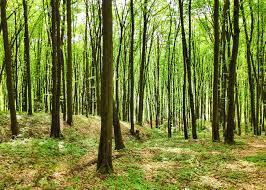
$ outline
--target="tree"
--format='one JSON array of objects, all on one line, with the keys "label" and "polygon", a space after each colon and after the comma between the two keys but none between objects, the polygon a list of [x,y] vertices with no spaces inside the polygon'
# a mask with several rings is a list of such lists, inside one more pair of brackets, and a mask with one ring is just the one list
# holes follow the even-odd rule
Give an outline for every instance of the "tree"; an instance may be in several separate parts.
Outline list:
[{"label": "tree", "polygon": [[196,129],[196,119],[194,113],[194,103],[192,90],[191,81],[191,74],[190,63],[190,59],[188,56],[188,51],[187,47],[185,29],[184,25],[183,12],[183,4],[181,0],[179,0],[180,19],[181,24],[182,38],[183,59],[184,65],[184,76],[183,95],[183,113],[184,131],[185,139],[187,139],[188,138],[187,133],[187,128],[185,112],[185,101],[186,81],[186,71],[188,75],[188,85],[189,83],[188,90],[189,94],[190,104],[192,119],[192,133],[193,139],[196,139],[197,138]]},{"label": "tree", "polygon": [[114,101],[113,110],[113,124],[114,128],[115,142],[115,149],[118,150],[124,149],[125,147],[122,136],[120,123],[118,115],[118,107],[117,102]]},{"label": "tree", "polygon": [[32,115],[32,90],[31,86],[32,86],[31,82],[31,78],[30,53],[29,39],[28,22],[28,11],[27,0],[23,0],[24,18],[24,55],[24,59],[26,70],[25,74],[26,76],[26,80],[25,82],[27,95],[26,96],[27,100],[26,102],[28,103],[27,110],[29,115]]},{"label": "tree", "polygon": [[123,36],[125,24],[125,14],[124,16],[125,8],[123,8],[122,15],[121,19],[116,5],[116,12],[118,17],[120,28],[120,29],[119,48],[116,63],[116,72],[115,95],[115,99],[113,107],[113,122],[115,138],[115,149],[118,150],[125,148],[122,137],[120,124],[119,117],[119,75],[119,68],[121,52],[123,39],[124,36]]},{"label": "tree", "polygon": [[129,63],[130,81],[130,119],[131,127],[130,131],[132,135],[133,134],[135,133],[134,124],[134,24],[134,7],[133,0],[130,0],[130,7],[131,25],[130,42],[130,48],[129,59]]},{"label": "tree", "polygon": [[112,27],[112,0],[103,0],[102,3],[103,32],[103,55],[102,60],[103,66],[102,64],[101,87],[101,131],[99,148],[98,155],[97,170],[101,173],[109,173],[113,171],[112,160],[112,135],[113,113],[113,50]]},{"label": "tree", "polygon": [[227,90],[228,96],[228,103],[227,122],[227,127],[225,133],[225,143],[228,144],[233,144],[234,142],[234,132],[235,124],[234,120],[235,116],[235,104],[234,93],[236,77],[236,63],[238,54],[239,38],[239,0],[234,0],[234,12],[233,19],[234,17],[233,24],[234,27],[233,40],[232,55],[229,67],[228,92]]},{"label": "tree", "polygon": [[60,54],[60,17],[59,12],[60,0],[51,0],[52,14],[52,27],[51,31],[52,45],[52,65],[53,63],[52,70],[52,80],[53,84],[52,95],[52,116],[51,131],[50,136],[55,138],[59,138],[61,136],[60,125],[60,94],[61,90],[60,85],[61,79],[61,75]]},{"label": "tree", "polygon": [[220,35],[219,28],[219,0],[214,0],[214,63],[213,82],[213,110],[212,129],[212,140],[215,141],[219,141],[219,124],[218,120],[219,98],[218,92],[219,74],[219,59],[220,54],[219,45],[220,47],[219,40],[219,33]]},{"label": "tree", "polygon": [[1,25],[3,36],[4,45],[5,55],[4,61],[6,70],[6,82],[8,93],[8,101],[10,113],[11,126],[11,130],[13,138],[18,135],[18,130],[16,114],[15,102],[14,95],[12,72],[12,67],[11,52],[9,43],[8,30],[6,12],[6,5],[7,1],[5,0],[1,0],[0,3],[1,1],[0,7],[1,5]]},{"label": "tree", "polygon": [[160,109],[160,43],[159,34],[157,34],[157,61],[156,59],[157,64],[153,64],[155,65],[154,69],[155,83],[156,83],[155,88],[155,102],[156,118],[156,128],[160,127],[159,126]]},{"label": "tree", "polygon": [[144,5],[143,14],[143,24],[142,49],[141,59],[140,70],[139,88],[139,103],[138,108],[139,106],[138,118],[138,122],[141,126],[142,125],[143,115],[143,102],[144,98],[145,80],[145,75],[144,71],[145,71],[146,58],[146,54],[147,34],[148,16],[147,17],[148,12],[147,7],[147,0],[144,0],[144,2],[143,7]]},{"label": "tree", "polygon": [[[172,16],[172,12],[170,12],[170,28],[168,36],[168,60],[167,58],[168,66],[168,77],[167,82],[168,106],[168,137],[170,138],[172,135],[172,103],[172,95],[171,97],[172,91],[172,84],[171,86],[172,78],[172,61],[170,61],[171,49],[171,42],[170,42],[172,30],[172,22],[173,24]],[[171,7],[170,8],[171,10]]]},{"label": "tree", "polygon": [[72,124],[73,120],[73,114],[72,107],[73,97],[72,93],[73,89],[72,84],[73,73],[72,66],[72,29],[71,22],[72,24],[71,15],[71,0],[67,0],[67,122],[70,126]]},{"label": "tree", "polygon": [[245,33],[246,47],[246,57],[248,68],[248,73],[250,96],[250,103],[252,124],[254,132],[254,135],[258,135],[258,125],[256,117],[255,104],[254,85],[254,79],[252,75],[252,57],[251,46],[253,34],[254,26],[253,15],[253,11],[249,1],[249,5],[251,10],[250,19],[251,17],[250,36],[248,35],[247,23],[244,10],[243,4],[243,0],[241,0],[240,3],[240,7],[242,15],[244,28]]}]

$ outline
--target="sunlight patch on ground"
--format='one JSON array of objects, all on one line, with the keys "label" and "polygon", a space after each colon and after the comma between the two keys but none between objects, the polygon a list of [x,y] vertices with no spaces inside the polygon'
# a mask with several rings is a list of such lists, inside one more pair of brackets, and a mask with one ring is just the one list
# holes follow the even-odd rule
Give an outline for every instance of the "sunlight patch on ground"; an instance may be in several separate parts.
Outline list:
[{"label": "sunlight patch on ground", "polygon": [[226,186],[224,185],[226,184],[224,184],[214,177],[208,176],[200,176],[199,179],[201,181],[197,182],[205,187],[207,187],[213,189],[218,189]]}]

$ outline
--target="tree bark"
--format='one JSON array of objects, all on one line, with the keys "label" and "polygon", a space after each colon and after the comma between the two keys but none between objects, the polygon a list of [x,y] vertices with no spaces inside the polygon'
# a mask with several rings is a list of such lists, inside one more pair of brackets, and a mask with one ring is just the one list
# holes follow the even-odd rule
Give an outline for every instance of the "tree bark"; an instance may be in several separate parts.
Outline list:
[{"label": "tree bark", "polygon": [[113,50],[112,27],[112,0],[103,0],[102,3],[103,30],[103,52],[102,63],[103,63],[101,79],[101,96],[102,94],[101,101],[101,132],[99,148],[98,155],[97,170],[101,173],[109,173],[113,171],[112,160],[112,135],[113,113]]},{"label": "tree bark", "polygon": [[125,148],[125,147],[122,136],[120,123],[118,113],[117,103],[114,100],[113,111],[113,124],[114,128],[115,144],[115,150],[120,150]]},{"label": "tree bark", "polygon": [[52,80],[53,84],[52,95],[52,116],[51,131],[50,136],[54,138],[59,138],[61,134],[60,129],[60,85],[61,79],[60,74],[61,76],[60,55],[60,21],[59,8],[60,4],[59,0],[51,0],[52,14],[52,30],[51,34],[52,40],[52,65],[53,63],[52,72]]},{"label": "tree bark", "polygon": [[141,125],[142,125],[143,115],[143,104],[144,98],[145,80],[145,75],[144,70],[145,72],[146,57],[146,53],[147,35],[147,27],[148,23],[147,10],[147,0],[144,0],[144,4],[143,19],[143,28],[142,45],[142,49],[141,60],[140,71],[139,88],[139,101],[138,124]]},{"label": "tree bark", "polygon": [[228,98],[227,127],[225,133],[225,143],[228,144],[233,144],[234,142],[234,132],[235,124],[234,120],[235,116],[235,105],[234,92],[236,77],[236,66],[238,53],[239,37],[239,0],[234,0],[234,17],[233,26],[234,24],[233,43],[231,61],[229,67],[229,72],[228,91]]},{"label": "tree bark", "polygon": [[254,83],[254,79],[252,75],[252,65],[251,61],[252,57],[251,47],[253,30],[254,27],[253,22],[253,13],[251,8],[251,26],[250,36],[248,35],[247,24],[244,9],[243,5],[243,1],[241,0],[240,7],[242,15],[244,28],[245,33],[246,45],[246,56],[248,68],[249,89],[250,93],[250,100],[251,116],[254,135],[257,135],[258,133],[258,125],[256,117],[255,103],[255,99],[254,88],[255,87]]},{"label": "tree bark", "polygon": [[134,21],[134,7],[133,0],[130,0],[130,8],[131,22],[131,26],[130,43],[130,48],[129,61],[130,69],[129,67],[130,77],[130,113],[130,119],[131,127],[130,131],[132,135],[133,134],[135,133],[134,124],[134,29],[135,24]]},{"label": "tree bark", "polygon": [[73,119],[73,106],[72,108],[73,101],[73,97],[72,93],[73,89],[72,84],[73,73],[72,62],[72,23],[71,16],[72,18],[71,7],[71,0],[67,0],[67,123],[70,125],[72,125]]},{"label": "tree bark", "polygon": [[18,130],[16,114],[15,102],[14,95],[13,83],[12,74],[12,67],[11,52],[9,43],[8,30],[6,12],[6,5],[7,1],[5,0],[0,0],[1,4],[0,3],[1,9],[1,23],[3,36],[5,55],[5,59],[4,59],[6,67],[6,82],[8,93],[8,101],[10,113],[11,126],[12,138],[13,138],[18,135]]},{"label": "tree bark", "polygon": [[[187,129],[186,116],[186,74],[189,70],[188,67],[189,61],[187,45],[186,40],[185,30],[184,26],[183,11],[183,4],[181,0],[179,0],[179,4],[180,18],[182,34],[182,43],[184,68],[184,75],[183,94],[183,117],[184,133],[185,139],[188,139]],[[197,138],[195,129],[194,127],[192,128],[193,134],[193,138]],[[192,103],[191,108],[191,109],[194,108],[193,97],[192,98],[192,99],[190,98],[190,104]],[[194,113],[193,112],[192,122],[192,127],[193,125]],[[188,90],[190,95],[190,90],[192,94],[192,89]],[[190,84],[190,86],[189,89],[191,86]],[[191,101],[192,100],[192,102]]]},{"label": "tree bark", "polygon": [[219,135],[219,123],[218,119],[219,101],[218,91],[219,75],[219,59],[220,54],[219,45],[220,47],[219,40],[219,33],[220,35],[219,28],[219,0],[214,0],[214,64],[213,83],[213,110],[212,129],[212,140],[214,141],[218,141],[220,140]]}]

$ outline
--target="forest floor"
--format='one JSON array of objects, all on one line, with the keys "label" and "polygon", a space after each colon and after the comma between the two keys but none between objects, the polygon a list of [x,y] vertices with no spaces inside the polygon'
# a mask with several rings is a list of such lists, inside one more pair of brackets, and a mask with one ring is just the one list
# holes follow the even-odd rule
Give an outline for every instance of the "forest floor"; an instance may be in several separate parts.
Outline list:
[{"label": "forest floor", "polygon": [[210,139],[210,129],[199,131],[199,140],[184,140],[181,133],[173,132],[173,138],[168,139],[166,131],[162,128],[152,130],[147,127],[136,126],[140,131],[141,139],[137,140],[129,134],[129,124],[122,122],[122,131],[126,149],[122,151],[113,151],[113,158],[114,173],[110,175],[100,175],[96,173],[96,163],[98,142],[100,130],[100,117],[94,117],[74,116],[74,127],[69,127],[62,122],[62,132],[64,136],[60,141],[49,138],[50,118],[48,114],[40,113],[33,116],[17,115],[20,128],[20,136],[15,140],[10,140],[9,127],[9,116],[5,113],[0,113],[0,189],[119,189],[123,190],[130,189],[168,189],[249,189],[266,189],[266,138],[264,134],[260,137],[256,137],[243,135],[240,137],[236,135],[236,144],[231,146],[220,143],[212,143]]}]

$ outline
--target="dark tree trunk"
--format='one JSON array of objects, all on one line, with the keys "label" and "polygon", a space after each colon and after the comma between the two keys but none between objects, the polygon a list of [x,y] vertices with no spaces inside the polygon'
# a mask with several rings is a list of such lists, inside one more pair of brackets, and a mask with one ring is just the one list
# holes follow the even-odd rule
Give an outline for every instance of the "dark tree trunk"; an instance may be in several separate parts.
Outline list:
[{"label": "dark tree trunk", "polygon": [[73,76],[72,59],[72,27],[71,22],[72,24],[71,16],[72,18],[71,7],[71,0],[67,0],[67,78],[66,76],[67,80],[67,123],[70,125],[72,125],[73,119],[73,111],[72,109],[73,99],[72,90],[73,92],[72,81]]},{"label": "dark tree trunk", "polygon": [[[183,34],[183,31],[182,34],[182,38],[184,38],[184,40],[182,40],[183,46],[185,49],[186,55],[188,51],[188,55],[185,56],[186,58],[187,75],[188,79],[188,91],[190,104],[190,108],[192,123],[192,135],[193,139],[197,139],[196,125],[195,108],[193,93],[192,87],[191,72],[191,0],[189,0],[189,49],[187,50],[186,40],[185,33],[185,29]],[[184,28],[184,24],[183,22],[183,26]]]},{"label": "dark tree trunk", "polygon": [[7,21],[6,12],[6,5],[7,1],[5,0],[1,0],[0,3],[1,1],[0,7],[1,5],[1,24],[3,36],[4,46],[5,53],[5,57],[4,62],[5,60],[6,74],[6,82],[8,93],[8,103],[10,112],[11,128],[12,136],[14,137],[18,135],[18,130],[16,114],[15,102],[14,95],[13,83],[12,74],[12,65],[11,52],[9,44]]},{"label": "dark tree trunk", "polygon": [[145,80],[145,75],[144,70],[145,72],[146,57],[146,53],[147,35],[147,27],[148,23],[147,10],[147,0],[144,0],[143,19],[143,28],[142,45],[142,49],[141,60],[140,71],[139,88],[139,101],[138,124],[141,125],[142,125],[143,115],[143,104],[144,98]]},{"label": "dark tree trunk", "polygon": [[86,88],[85,93],[86,111],[86,116],[88,116],[91,112],[91,99],[92,97],[90,93],[90,82],[89,78],[90,74],[89,66],[88,51],[88,29],[89,9],[88,4],[89,4],[88,0],[86,0],[86,15],[85,32],[84,46],[85,66],[85,90]]},{"label": "dark tree trunk", "polygon": [[113,113],[113,55],[113,51],[112,28],[112,0],[103,0],[102,3],[103,30],[103,59],[102,61],[103,65],[102,69],[101,88],[101,96],[102,94],[101,101],[101,132],[99,148],[98,155],[97,170],[101,173],[109,173],[113,171],[112,160],[112,135]]},{"label": "dark tree trunk", "polygon": [[27,93],[28,103],[27,110],[29,115],[32,115],[32,102],[31,77],[30,60],[29,38],[28,23],[28,11],[27,0],[23,0],[24,18],[24,54],[24,60],[26,67],[26,77]]},{"label": "dark tree trunk", "polygon": [[61,134],[60,129],[60,85],[61,79],[60,74],[61,76],[60,55],[60,21],[59,8],[60,4],[59,0],[51,0],[52,14],[52,30],[51,34],[52,40],[52,64],[53,62],[52,73],[53,86],[52,93],[52,116],[51,131],[50,136],[55,138],[59,138]]},{"label": "dark tree trunk", "polygon": [[221,35],[222,51],[221,61],[222,65],[222,86],[221,93],[220,104],[219,106],[221,110],[220,115],[221,120],[223,128],[223,137],[224,135],[224,134],[226,126],[226,97],[227,79],[227,68],[226,49],[226,43],[230,44],[227,41],[227,36],[229,36],[228,25],[228,18],[229,0],[224,0],[223,13],[222,33]]},{"label": "dark tree trunk", "polygon": [[225,143],[228,144],[233,144],[234,142],[234,132],[235,124],[234,120],[235,116],[235,105],[234,92],[236,77],[236,63],[238,54],[239,36],[239,0],[234,0],[234,19],[233,23],[234,27],[233,40],[232,54],[231,61],[229,67],[229,72],[228,91],[228,104],[227,123],[227,127],[225,133]]},{"label": "dark tree trunk", "polygon": [[[184,76],[183,93],[183,119],[184,131],[184,135],[185,139],[188,139],[187,125],[186,120],[186,74],[188,70],[187,71],[187,66],[189,62],[187,46],[185,32],[184,24],[183,13],[183,4],[181,0],[179,0],[179,5],[180,17],[182,33],[182,39],[183,53],[184,71]],[[194,107],[194,105],[191,105],[191,107]],[[197,136],[193,136],[193,138],[195,137]]]},{"label": "dark tree trunk", "polygon": [[120,150],[125,148],[125,144],[124,146],[121,130],[120,123],[118,113],[117,103],[114,100],[113,111],[113,124],[114,128],[115,144],[115,150]]},{"label": "dark tree trunk", "polygon": [[236,107],[237,119],[238,133],[239,137],[241,134],[241,115],[240,110],[239,99],[238,90],[239,92],[238,87],[238,86],[236,83],[236,91],[235,95]]},{"label": "dark tree trunk", "polygon": [[172,13],[170,13],[170,28],[168,36],[168,65],[167,63],[168,69],[168,75],[167,86],[168,104],[168,137],[170,138],[172,135],[172,98],[171,94],[172,90],[171,91],[172,87],[171,83],[172,77],[172,62],[170,61],[171,53],[171,44],[170,40],[172,27]]},{"label": "dark tree trunk", "polygon": [[219,0],[214,0],[214,64],[213,83],[213,110],[212,129],[212,140],[214,141],[218,141],[220,140],[219,135],[219,123],[218,119],[219,101],[218,91],[219,77],[219,59],[220,54],[219,45],[220,47],[219,40],[219,33],[220,35],[219,28]]},{"label": "dark tree trunk", "polygon": [[116,74],[115,93],[115,99],[113,107],[113,122],[115,138],[115,149],[118,150],[125,148],[122,137],[120,123],[119,118],[119,67],[121,52],[123,40],[124,23],[124,19],[123,16],[125,15],[122,15],[122,20],[120,20],[119,13],[117,12],[119,18],[120,24],[120,33],[119,44],[119,48],[116,63]]},{"label": "dark tree trunk", "polygon": [[250,36],[248,36],[247,24],[245,14],[244,12],[243,1],[241,0],[240,8],[241,10],[243,21],[244,29],[245,33],[246,45],[246,56],[248,68],[249,89],[250,91],[250,100],[251,116],[254,133],[254,135],[257,135],[258,133],[258,124],[256,118],[255,101],[254,86],[255,88],[254,81],[252,74],[252,58],[251,47],[253,30],[254,27],[253,22],[253,13],[251,8],[251,26]]},{"label": "dark tree trunk", "polygon": [[130,43],[130,47],[129,62],[130,82],[130,119],[131,127],[130,131],[132,135],[133,134],[135,133],[134,124],[134,24],[134,7],[133,0],[130,0],[130,5],[131,23],[131,28]]},{"label": "dark tree trunk", "polygon": [[63,120],[66,121],[66,92],[65,75],[65,64],[63,50],[64,41],[65,23],[66,17],[65,12],[66,8],[66,0],[63,0],[63,18],[61,30],[61,36],[60,53],[60,57],[62,73],[62,94],[63,98],[62,102],[62,106]]},{"label": "dark tree trunk", "polygon": [[156,128],[158,128],[160,124],[159,119],[160,121],[160,44],[159,35],[157,35],[157,66],[155,66],[154,73],[156,85],[155,86],[155,101],[156,117]]}]

